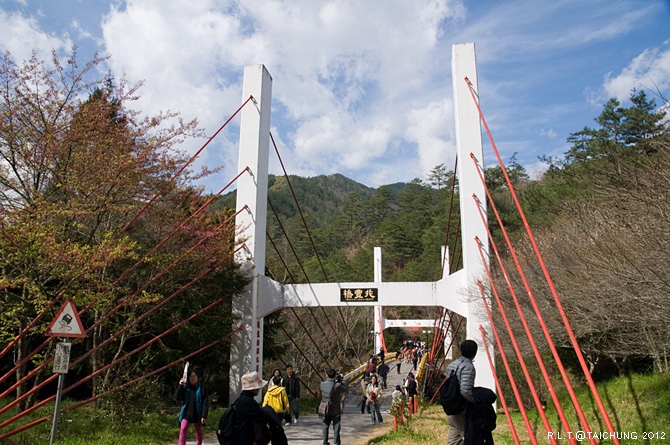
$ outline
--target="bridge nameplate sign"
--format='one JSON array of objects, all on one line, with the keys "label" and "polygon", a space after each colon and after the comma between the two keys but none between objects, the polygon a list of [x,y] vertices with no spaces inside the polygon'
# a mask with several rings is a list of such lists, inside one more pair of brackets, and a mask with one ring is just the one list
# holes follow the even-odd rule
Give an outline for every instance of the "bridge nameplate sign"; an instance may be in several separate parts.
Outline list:
[{"label": "bridge nameplate sign", "polygon": [[363,289],[359,288],[355,289],[345,288],[341,289],[340,302],[374,302],[378,301],[378,288],[367,288]]}]

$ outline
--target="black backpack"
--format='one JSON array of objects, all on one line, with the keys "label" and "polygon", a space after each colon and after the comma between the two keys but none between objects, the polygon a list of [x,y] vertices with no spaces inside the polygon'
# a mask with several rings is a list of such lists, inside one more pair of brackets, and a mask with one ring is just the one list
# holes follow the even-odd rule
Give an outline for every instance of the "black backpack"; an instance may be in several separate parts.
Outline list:
[{"label": "black backpack", "polygon": [[220,445],[228,445],[232,444],[236,433],[236,401],[225,411],[220,420],[216,433],[218,441]]},{"label": "black backpack", "polygon": [[466,399],[461,395],[459,382],[456,373],[457,369],[452,371],[447,379],[444,382],[440,390],[440,402],[446,415],[455,415],[464,411],[467,405]]}]

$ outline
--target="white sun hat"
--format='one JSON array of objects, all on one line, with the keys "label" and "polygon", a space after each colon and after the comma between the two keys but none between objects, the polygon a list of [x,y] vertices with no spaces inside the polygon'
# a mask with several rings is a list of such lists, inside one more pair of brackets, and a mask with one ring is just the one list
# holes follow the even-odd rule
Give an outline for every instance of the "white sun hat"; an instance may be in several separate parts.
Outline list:
[{"label": "white sun hat", "polygon": [[261,379],[257,372],[255,370],[254,372],[250,372],[243,375],[241,379],[242,385],[242,390],[249,390],[258,389],[264,387],[268,382],[268,381]]}]

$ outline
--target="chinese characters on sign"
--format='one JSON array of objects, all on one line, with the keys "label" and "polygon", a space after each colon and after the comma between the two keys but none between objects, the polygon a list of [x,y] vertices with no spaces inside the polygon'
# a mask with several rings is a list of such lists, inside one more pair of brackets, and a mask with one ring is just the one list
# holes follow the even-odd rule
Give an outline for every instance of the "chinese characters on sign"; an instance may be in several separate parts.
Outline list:
[{"label": "chinese characters on sign", "polygon": [[64,374],[68,372],[70,356],[71,347],[71,343],[67,342],[61,342],[56,344],[56,347],[53,364],[53,373]]},{"label": "chinese characters on sign", "polygon": [[341,289],[340,302],[374,302],[378,301],[378,288],[369,288],[367,289]]}]

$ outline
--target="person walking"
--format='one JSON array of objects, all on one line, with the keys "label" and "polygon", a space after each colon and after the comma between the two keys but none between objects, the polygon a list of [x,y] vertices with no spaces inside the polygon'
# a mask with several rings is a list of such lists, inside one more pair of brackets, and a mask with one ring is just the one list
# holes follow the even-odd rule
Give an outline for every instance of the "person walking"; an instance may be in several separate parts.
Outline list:
[{"label": "person walking", "polygon": [[361,414],[365,414],[364,413],[367,407],[367,413],[370,414],[370,407],[367,403],[367,387],[370,382],[370,377],[363,376],[361,379],[360,383],[362,396],[363,398],[360,404],[361,404]]},{"label": "person walking", "polygon": [[343,381],[343,376],[332,369],[327,371],[327,379],[322,382],[320,386],[322,394],[322,402],[330,402],[330,407],[328,413],[324,416],[322,424],[322,433],[323,445],[329,445],[328,437],[329,433],[329,428],[332,422],[333,428],[333,433],[334,445],[341,445],[340,436],[342,407],[348,388],[347,383]]},{"label": "person walking", "polygon": [[382,424],[383,420],[380,409],[381,405],[382,395],[382,388],[378,381],[377,375],[372,375],[369,383],[366,389],[367,403],[371,412],[371,420],[373,425],[377,423]]},{"label": "person walking", "polygon": [[414,412],[415,404],[414,398],[418,395],[417,386],[417,382],[414,375],[411,371],[408,375],[406,382],[406,388],[408,400],[411,412]]},{"label": "person walking", "polygon": [[[476,355],[477,351],[477,343],[472,340],[466,340],[460,344],[461,357],[453,361],[447,366],[446,371],[448,377],[454,372],[458,380],[461,394],[468,402],[473,403],[477,402],[473,394],[476,372],[474,365],[472,361]],[[447,423],[449,426],[447,441],[448,445],[463,445],[466,426],[467,407],[461,413],[454,415],[447,415]]]},{"label": "person walking", "polygon": [[254,399],[268,382],[260,378],[259,373],[254,371],[244,374],[241,379],[242,389],[239,397],[229,409],[235,409],[235,427],[231,445],[266,445],[270,443],[274,445],[284,445],[288,443],[278,416],[270,406],[262,408]]},{"label": "person walking", "polygon": [[377,374],[379,377],[381,381],[381,385],[383,389],[387,389],[387,383],[386,385],[387,376],[390,370],[389,366],[386,364],[384,360],[382,360],[380,365],[378,366],[377,370]]},{"label": "person walking", "polygon": [[412,351],[411,355],[411,359],[413,364],[413,370],[416,371],[417,371],[417,366],[419,358],[419,352],[418,348],[414,348]]},{"label": "person walking", "polygon": [[209,392],[199,380],[198,376],[195,370],[189,368],[188,375],[188,379],[181,378],[175,394],[175,399],[181,403],[181,408],[179,416],[180,431],[179,438],[179,445],[185,445],[189,426],[193,424],[196,434],[196,444],[201,445],[203,441],[203,435],[202,426],[206,423],[209,407]]},{"label": "person walking", "polygon": [[369,358],[365,369],[365,377],[370,377],[370,375],[376,373],[376,362],[373,355],[373,357]]},{"label": "person walking", "polygon": [[288,397],[290,408],[287,418],[289,423],[291,420],[291,411],[293,414],[293,423],[297,423],[300,415],[299,405],[300,399],[300,391],[301,387],[300,380],[295,373],[291,364],[286,364],[286,378],[284,378],[283,383]]},{"label": "person walking", "polygon": [[274,376],[272,380],[273,386],[269,388],[265,395],[262,407],[270,406],[280,418],[284,419],[286,426],[290,425],[290,417],[289,408],[290,406],[285,387],[281,385],[282,376]]}]

